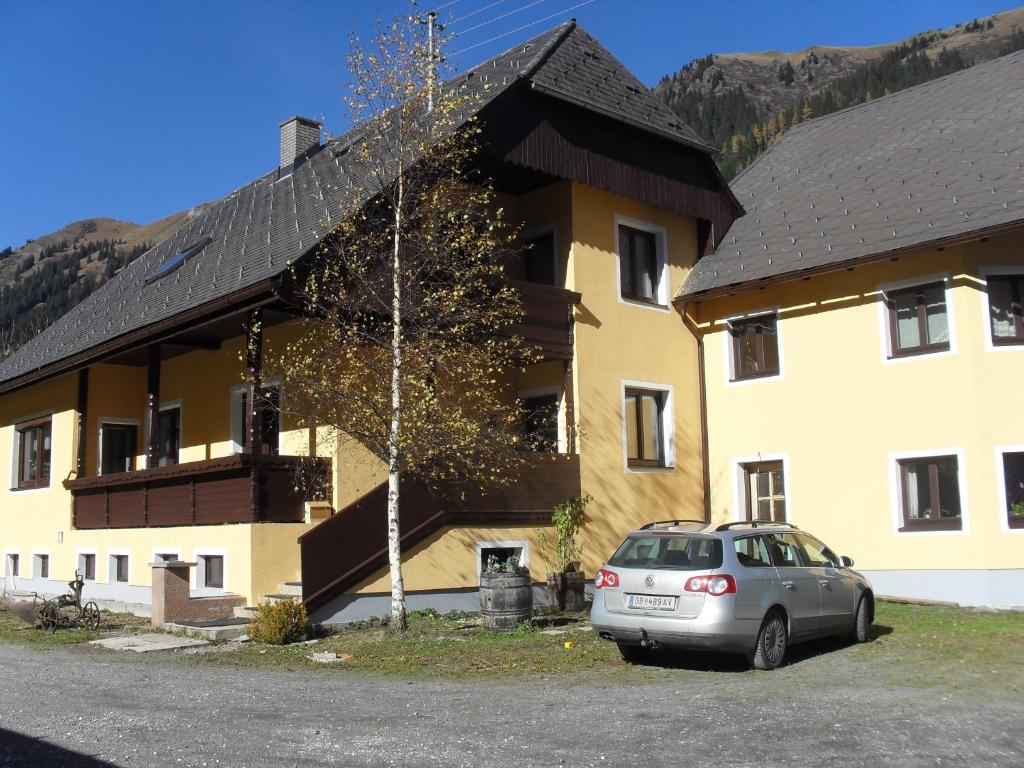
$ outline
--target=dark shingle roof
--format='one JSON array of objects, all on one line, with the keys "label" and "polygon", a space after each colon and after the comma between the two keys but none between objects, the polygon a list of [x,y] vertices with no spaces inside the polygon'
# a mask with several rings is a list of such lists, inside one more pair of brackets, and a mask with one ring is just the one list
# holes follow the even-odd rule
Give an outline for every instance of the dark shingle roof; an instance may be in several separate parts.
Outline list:
[{"label": "dark shingle roof", "polygon": [[[236,190],[187,222],[181,229],[132,263],[101,288],[0,364],[0,384],[14,380],[115,339],[279,276],[293,262],[311,249],[340,219],[366,201],[355,190],[370,188],[352,177],[358,170],[346,158],[344,149],[359,137],[356,131],[329,143],[295,166],[293,174],[280,178],[277,169]],[[602,110],[623,120],[645,122],[651,130],[674,132],[679,139],[689,141],[693,132],[667,116],[659,103],[602,47],[573,22],[568,22],[508,51],[454,80],[466,87],[477,111],[522,78],[534,79],[568,100],[594,101]],[[155,282],[146,281],[156,267],[195,242],[208,237],[212,242],[180,268]]]},{"label": "dark shingle roof", "polygon": [[768,278],[776,278],[872,256],[1024,220],[1024,52],[1017,52],[847,110],[798,125],[732,183],[733,191],[747,213],[735,222],[714,253],[699,260],[679,292],[681,298]]}]

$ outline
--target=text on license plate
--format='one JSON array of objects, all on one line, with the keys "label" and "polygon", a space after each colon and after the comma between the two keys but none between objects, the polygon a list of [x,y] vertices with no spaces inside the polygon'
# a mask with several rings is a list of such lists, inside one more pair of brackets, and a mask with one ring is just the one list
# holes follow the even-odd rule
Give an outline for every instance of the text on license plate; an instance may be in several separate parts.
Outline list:
[{"label": "text on license plate", "polygon": [[670,611],[675,609],[676,605],[676,597],[672,596],[628,594],[627,597],[627,607],[635,609],[648,609],[665,610]]}]

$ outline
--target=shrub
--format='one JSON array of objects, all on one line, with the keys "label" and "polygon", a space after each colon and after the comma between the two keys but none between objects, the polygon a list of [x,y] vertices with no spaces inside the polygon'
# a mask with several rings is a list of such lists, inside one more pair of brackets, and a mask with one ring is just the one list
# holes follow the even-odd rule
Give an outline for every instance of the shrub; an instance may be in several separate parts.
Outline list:
[{"label": "shrub", "polygon": [[305,639],[308,629],[308,618],[304,605],[296,600],[291,599],[272,602],[265,602],[260,605],[256,616],[249,626],[248,633],[251,639],[269,644],[282,645]]}]

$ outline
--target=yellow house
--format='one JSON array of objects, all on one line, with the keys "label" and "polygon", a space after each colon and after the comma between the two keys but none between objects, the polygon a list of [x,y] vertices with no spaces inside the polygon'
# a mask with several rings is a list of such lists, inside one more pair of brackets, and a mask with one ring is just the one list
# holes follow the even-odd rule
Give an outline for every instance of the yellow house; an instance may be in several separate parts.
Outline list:
[{"label": "yellow house", "polygon": [[687,277],[675,300],[703,349],[712,520],[773,519],[807,528],[856,560],[879,594],[995,606],[1024,606],[1024,160],[1024,53],[1015,53],[927,84],[796,126],[732,184],[746,213]]},{"label": "yellow house", "polygon": [[[193,595],[237,594],[250,604],[277,592],[301,594],[316,621],[338,621],[387,612],[384,494],[380,466],[367,452],[331,443],[314,425],[290,423],[273,409],[251,408],[259,391],[280,402],[289,396],[262,363],[264,347],[279,348],[294,331],[295,319],[286,299],[288,265],[302,259],[359,200],[348,200],[349,135],[321,145],[318,123],[297,117],[282,124],[280,166],[206,209],[0,365],[0,467],[10,468],[10,482],[0,487],[0,544],[8,587],[53,594],[80,570],[90,598],[145,613],[150,599],[150,563],[166,558],[193,561]],[[510,382],[525,404],[554,406],[558,419],[535,426],[551,450],[534,454],[515,487],[463,502],[406,481],[402,518],[405,579],[411,606],[474,607],[480,564],[491,552],[519,554],[539,584],[546,571],[536,536],[549,522],[553,505],[584,493],[591,495],[584,567],[591,574],[626,531],[655,517],[703,517],[706,508],[698,346],[672,306],[673,291],[741,211],[705,145],[584,30],[569,22],[462,75],[485,132],[481,162],[532,249],[509,267],[528,311],[523,334],[542,348],[545,360],[513,374]],[[323,482],[315,496],[292,490],[292,471],[304,456]]]}]

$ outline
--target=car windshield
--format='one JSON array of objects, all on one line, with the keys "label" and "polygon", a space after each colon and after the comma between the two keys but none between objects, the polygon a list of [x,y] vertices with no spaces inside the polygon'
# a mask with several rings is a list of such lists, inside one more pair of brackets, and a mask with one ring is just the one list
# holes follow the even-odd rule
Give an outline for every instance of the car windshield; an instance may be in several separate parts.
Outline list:
[{"label": "car windshield", "polygon": [[722,545],[720,539],[702,536],[658,533],[637,533],[629,536],[618,549],[609,561],[608,565],[629,568],[665,569],[672,570],[706,570],[718,568],[722,565]]}]

